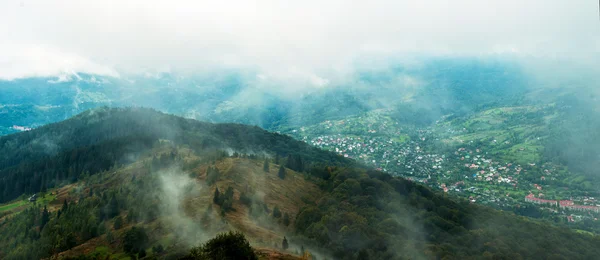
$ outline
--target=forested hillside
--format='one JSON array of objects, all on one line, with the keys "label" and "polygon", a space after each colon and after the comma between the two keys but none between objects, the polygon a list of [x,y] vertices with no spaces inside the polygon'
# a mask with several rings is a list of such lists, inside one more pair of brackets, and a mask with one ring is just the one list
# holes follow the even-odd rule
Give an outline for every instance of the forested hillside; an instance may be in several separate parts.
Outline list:
[{"label": "forested hillside", "polygon": [[[216,125],[189,120],[144,109],[101,109],[87,112],[66,121],[0,139],[3,154],[2,185],[10,189],[3,197],[6,204],[0,205],[0,259],[32,259],[52,257],[84,259],[136,257],[144,259],[159,258],[201,257],[212,244],[234,238],[247,255],[252,255],[242,238],[234,236],[221,236],[202,247],[189,251],[220,232],[235,230],[243,232],[258,256],[268,260],[273,250],[299,258],[309,255],[315,259],[593,259],[600,254],[600,239],[596,236],[578,232],[481,206],[431,190],[420,184],[367,168],[328,152],[322,151],[282,135],[269,133],[258,128],[232,124]],[[29,205],[16,198],[24,194],[38,193],[38,201]],[[53,141],[52,145],[43,144],[42,140]]]},{"label": "forested hillside", "polygon": [[165,114],[149,109],[137,109],[101,108],[88,111],[65,121],[44,126],[36,130],[0,137],[0,185],[3,189],[0,193],[0,203],[13,199],[24,193],[31,194],[57,185],[75,181],[81,174],[92,174],[133,161],[150,148],[160,139],[167,139],[179,145],[185,145],[197,151],[218,149],[248,153],[267,153],[311,158],[310,163],[350,163],[350,161],[295,140],[287,136],[270,133],[259,128],[236,124],[210,124]]}]

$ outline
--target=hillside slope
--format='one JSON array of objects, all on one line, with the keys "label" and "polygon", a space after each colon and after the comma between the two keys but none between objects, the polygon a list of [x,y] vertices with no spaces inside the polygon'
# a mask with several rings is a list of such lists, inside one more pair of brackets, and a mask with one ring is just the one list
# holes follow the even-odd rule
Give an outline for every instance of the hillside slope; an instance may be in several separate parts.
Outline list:
[{"label": "hillside slope", "polygon": [[93,174],[110,168],[116,165],[125,164],[133,161],[147,151],[161,139],[170,140],[178,145],[184,145],[198,152],[219,149],[231,152],[276,154],[283,157],[292,155],[298,158],[311,158],[311,163],[351,164],[351,161],[330,153],[311,147],[288,136],[270,133],[259,128],[235,124],[212,124],[182,118],[146,109],[116,109],[102,108],[88,111],[65,121],[44,126],[34,130],[0,137],[0,202],[6,202],[25,193],[29,194],[70,182],[74,182],[83,173]]},{"label": "hillside slope", "polygon": [[[0,176],[6,181],[7,172],[19,177],[28,172],[15,170],[37,165],[46,171],[35,172],[42,178],[49,172],[69,172],[104,158],[107,167],[79,173],[72,179],[61,179],[61,175],[50,175],[57,189],[48,185],[41,187],[39,203],[23,207],[15,207],[0,222],[0,259],[33,259],[56,256],[84,259],[135,257],[176,258],[185,255],[188,250],[220,232],[230,230],[242,231],[263,257],[298,257],[304,249],[319,259],[486,259],[592,259],[600,254],[600,238],[476,205],[435,192],[419,184],[362,167],[327,152],[320,151],[286,137],[239,125],[212,125],[170,116],[147,110],[126,109],[122,110],[103,110],[101,117],[93,117],[91,113],[54,125],[2,139],[5,148],[19,140],[27,145],[14,148],[21,155],[5,161],[8,165]],[[76,147],[50,155],[41,154],[31,147],[37,145],[36,138],[49,134],[59,137],[60,147]],[[132,140],[143,135],[150,136],[147,146],[132,147]],[[90,145],[78,147],[73,139]],[[25,178],[12,184],[19,188]]]}]

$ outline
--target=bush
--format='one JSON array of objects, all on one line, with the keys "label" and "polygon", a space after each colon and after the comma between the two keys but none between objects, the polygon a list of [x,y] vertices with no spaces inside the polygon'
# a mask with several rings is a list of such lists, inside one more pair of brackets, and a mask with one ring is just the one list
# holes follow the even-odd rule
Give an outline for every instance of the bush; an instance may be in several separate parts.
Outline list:
[{"label": "bush", "polygon": [[273,210],[273,217],[278,218],[282,217],[281,216],[281,212],[279,208],[277,207],[279,206],[275,206]]},{"label": "bush", "polygon": [[218,235],[201,246],[192,248],[188,256],[187,256],[182,259],[194,259],[205,260],[212,259],[240,259],[257,260],[258,258],[253,249],[242,233],[236,232],[229,232],[227,233],[223,233]]},{"label": "bush", "polygon": [[153,247],[152,248],[152,252],[155,254],[160,254],[165,251],[164,250],[164,249],[162,245],[158,245]]},{"label": "bush", "polygon": [[144,228],[133,227],[125,233],[123,244],[125,252],[132,254],[134,254],[144,250],[147,248],[149,240],[148,236]]},{"label": "bush", "polygon": [[119,217],[116,217],[115,222],[114,220],[113,228],[116,230],[120,229],[123,225],[123,220],[121,216],[117,216]]}]

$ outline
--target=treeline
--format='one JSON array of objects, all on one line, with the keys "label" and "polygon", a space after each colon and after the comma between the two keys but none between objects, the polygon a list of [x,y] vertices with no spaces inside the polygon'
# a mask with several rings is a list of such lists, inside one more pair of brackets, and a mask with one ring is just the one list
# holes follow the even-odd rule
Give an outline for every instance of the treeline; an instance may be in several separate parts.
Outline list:
[{"label": "treeline", "polygon": [[330,175],[329,180],[321,180],[321,185],[328,193],[315,204],[303,208],[296,217],[296,232],[314,244],[332,250],[336,259],[355,259],[360,255],[366,255],[371,259],[414,259],[418,258],[447,259],[593,259],[600,253],[600,238],[579,234],[569,229],[554,227],[509,213],[446,198],[422,186],[400,178],[394,178],[384,173],[346,168],[329,169]]},{"label": "treeline", "polygon": [[147,151],[160,140],[168,140],[175,145],[182,145],[200,153],[218,150],[232,149],[240,153],[252,154],[256,151],[292,158],[287,161],[289,168],[303,172],[305,165],[313,163],[327,163],[337,165],[348,165],[354,163],[332,153],[320,150],[286,136],[268,132],[259,128],[236,124],[210,124],[165,114],[149,109],[140,109],[102,108],[88,111],[65,121],[45,126],[31,131],[0,137],[0,203],[12,200],[23,194],[35,193],[66,183],[75,181],[83,174],[94,174],[133,161],[141,154]]},{"label": "treeline", "polygon": [[154,143],[153,138],[141,136],[129,136],[107,141],[97,145],[82,147],[68,151],[62,152],[53,156],[45,156],[39,159],[0,170],[0,185],[3,189],[0,193],[0,203],[12,200],[18,197],[22,194],[31,194],[45,191],[51,188],[58,187],[62,184],[71,183],[77,181],[81,175],[93,174],[104,171],[116,166],[131,162],[128,156],[136,156],[140,151],[144,151],[152,147]]},{"label": "treeline", "polygon": [[[72,190],[69,194],[69,201],[64,200],[62,207],[55,211],[49,211],[46,207],[42,207],[35,204],[22,212],[0,222],[0,259],[38,259],[47,258],[70,249],[93,238],[102,237],[104,242],[110,244],[118,240],[122,242],[122,250],[134,258],[144,256],[151,251],[161,254],[164,249],[162,244],[155,244],[151,247],[152,234],[142,229],[143,224],[154,221],[160,216],[161,212],[159,206],[160,198],[155,188],[160,186],[160,174],[161,170],[175,165],[180,159],[178,154],[172,152],[161,156],[156,156],[145,164],[131,176],[120,176],[105,172],[85,178],[85,186]],[[114,185],[106,186],[107,182]]]}]

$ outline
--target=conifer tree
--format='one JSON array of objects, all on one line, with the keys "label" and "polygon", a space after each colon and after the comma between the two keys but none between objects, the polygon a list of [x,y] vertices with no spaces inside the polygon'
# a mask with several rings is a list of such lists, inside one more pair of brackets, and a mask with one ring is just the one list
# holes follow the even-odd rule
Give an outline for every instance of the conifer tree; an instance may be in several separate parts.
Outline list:
[{"label": "conifer tree", "polygon": [[114,217],[118,215],[119,213],[119,207],[118,202],[116,198],[115,194],[113,194],[110,200],[108,210],[108,217],[109,219]]},{"label": "conifer tree", "polygon": [[267,172],[268,174],[269,170],[269,163],[268,159],[265,159],[263,167],[263,171]]},{"label": "conifer tree", "polygon": [[284,235],[284,238],[282,242],[282,247],[285,251],[289,246],[288,241],[286,237]]},{"label": "conifer tree", "polygon": [[273,210],[273,217],[277,218],[281,217],[281,212],[279,208],[277,207],[279,206],[275,206]]},{"label": "conifer tree", "polygon": [[284,166],[282,166],[284,165],[280,166],[278,173],[279,178],[284,179],[285,179],[286,175],[286,171]]},{"label": "conifer tree", "polygon": [[291,169],[295,168],[293,166],[294,162],[292,157],[291,154],[288,154],[287,161],[286,159],[286,164],[285,166],[290,169]]},{"label": "conifer tree", "polygon": [[44,208],[42,212],[40,227],[40,232],[48,222],[50,217],[49,218],[49,213],[46,206],[44,206]]},{"label": "conifer tree", "polygon": [[62,205],[61,211],[64,212],[68,209],[68,203],[66,199],[63,201],[63,207]]},{"label": "conifer tree", "polygon": [[220,193],[218,189],[218,186],[215,190],[214,196],[213,198],[213,202],[216,204],[220,204]]},{"label": "conifer tree", "polygon": [[117,230],[121,228],[123,224],[123,220],[121,216],[118,216],[115,220],[113,226],[114,229]]}]

